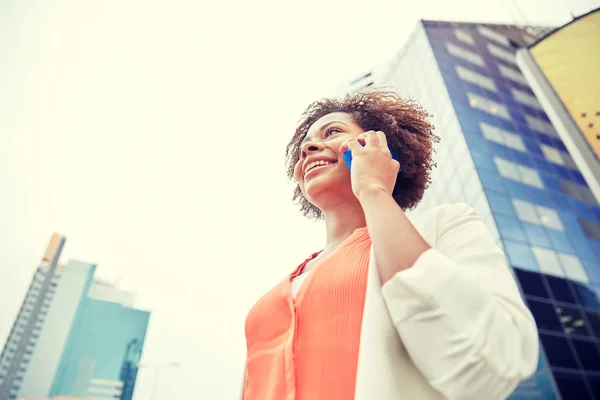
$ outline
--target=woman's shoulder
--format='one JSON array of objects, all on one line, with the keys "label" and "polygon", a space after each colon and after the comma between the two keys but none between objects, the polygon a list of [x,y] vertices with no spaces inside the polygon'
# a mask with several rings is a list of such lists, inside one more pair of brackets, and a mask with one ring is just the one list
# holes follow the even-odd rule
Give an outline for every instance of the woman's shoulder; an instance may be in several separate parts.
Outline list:
[{"label": "woman's shoulder", "polygon": [[458,217],[477,216],[473,208],[469,205],[465,203],[446,203],[412,213],[409,217],[413,222],[413,223],[423,221],[430,221],[434,220],[436,221],[450,219],[450,220],[455,219]]},{"label": "woman's shoulder", "polygon": [[471,206],[465,203],[450,203],[440,205],[408,215],[410,220],[423,237],[427,239],[433,239],[447,230],[452,227],[480,219]]}]

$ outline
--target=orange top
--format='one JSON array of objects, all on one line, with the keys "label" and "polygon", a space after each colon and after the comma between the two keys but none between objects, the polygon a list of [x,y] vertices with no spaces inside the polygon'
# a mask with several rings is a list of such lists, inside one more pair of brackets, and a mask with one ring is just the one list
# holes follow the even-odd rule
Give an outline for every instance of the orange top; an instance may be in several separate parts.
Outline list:
[{"label": "orange top", "polygon": [[354,397],[359,344],[371,243],[366,226],[356,230],[334,251],[316,264],[300,288],[294,300],[291,291],[291,280],[299,274],[304,265],[319,253],[314,254],[303,263],[287,278],[258,300],[247,316],[245,328],[247,344],[246,379],[244,391],[244,400],[315,400],[319,399],[336,400],[348,400]]}]

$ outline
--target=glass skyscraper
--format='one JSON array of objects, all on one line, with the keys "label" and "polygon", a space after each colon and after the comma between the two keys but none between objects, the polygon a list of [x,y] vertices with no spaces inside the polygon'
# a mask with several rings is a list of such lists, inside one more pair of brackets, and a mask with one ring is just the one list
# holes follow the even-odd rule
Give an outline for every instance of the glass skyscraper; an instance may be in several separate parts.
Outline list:
[{"label": "glass skyscraper", "polygon": [[36,271],[24,301],[0,357],[0,399],[40,399],[64,396],[82,398],[131,400],[149,318],[149,312],[132,308],[134,294],[117,289],[111,284],[94,279],[95,265],[77,261],[70,261],[65,265],[57,264],[66,238],[54,235],[40,265]]},{"label": "glass skyscraper", "polygon": [[338,95],[373,87],[389,87],[404,97],[413,98],[433,115],[432,120],[442,141],[435,146],[437,167],[432,174],[432,184],[416,212],[443,203],[463,202],[471,205],[486,224],[506,254],[508,263],[536,320],[540,335],[540,358],[536,374],[517,388],[510,399],[600,399],[600,242],[594,232],[600,232],[600,207],[573,159],[517,66],[514,52],[534,42],[548,32],[549,28],[429,21],[421,21],[404,47],[394,58],[340,87]]}]

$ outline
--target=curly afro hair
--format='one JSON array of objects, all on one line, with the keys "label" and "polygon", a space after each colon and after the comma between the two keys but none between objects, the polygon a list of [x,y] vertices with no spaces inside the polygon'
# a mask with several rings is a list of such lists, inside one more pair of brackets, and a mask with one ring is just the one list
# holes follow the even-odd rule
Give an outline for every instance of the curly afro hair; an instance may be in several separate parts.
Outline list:
[{"label": "curly afro hair", "polygon": [[[411,100],[404,100],[394,91],[370,90],[354,94],[350,94],[342,99],[322,99],[311,104],[303,114],[299,124],[286,150],[286,162],[288,179],[293,179],[295,165],[299,161],[301,144],[311,126],[320,118],[330,113],[341,112],[350,114],[356,123],[366,131],[372,130],[384,132],[389,146],[395,154],[403,169],[398,176],[392,195],[402,209],[409,210],[417,206],[430,182],[430,171],[437,165],[432,161],[433,144],[440,140],[433,132],[434,126],[427,120],[430,116],[421,106]],[[300,206],[300,211],[306,216],[312,219],[319,219],[323,217],[321,210],[309,202],[303,195],[300,189],[297,185],[292,200]]]}]

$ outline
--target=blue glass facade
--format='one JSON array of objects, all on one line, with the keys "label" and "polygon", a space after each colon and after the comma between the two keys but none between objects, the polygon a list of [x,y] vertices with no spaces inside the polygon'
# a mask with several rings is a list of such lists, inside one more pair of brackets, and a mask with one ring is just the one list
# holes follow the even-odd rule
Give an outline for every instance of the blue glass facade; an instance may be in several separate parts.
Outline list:
[{"label": "blue glass facade", "polygon": [[[65,238],[54,234],[46,253],[51,255],[52,262],[45,256],[33,279],[13,328],[0,357],[0,399],[13,400],[25,398],[52,398],[56,396],[83,398],[109,398],[123,400],[132,400],[133,393],[150,313],[132,308],[134,294],[120,290],[111,284],[94,279],[96,265],[73,260],[55,269]],[[37,302],[37,312],[31,307]]]},{"label": "blue glass facade", "polygon": [[[423,26],[488,204],[491,223],[495,224],[498,237],[539,328],[541,348],[538,370],[534,377],[520,385],[511,399],[600,399],[600,241],[588,227],[600,223],[600,208],[589,192],[586,182],[570,157],[566,148],[513,61],[518,46],[525,46],[528,34],[521,28],[497,25],[461,24],[423,21]],[[471,182],[462,181],[462,192],[468,193]],[[437,132],[445,141],[444,132]]]},{"label": "blue glass facade", "polygon": [[[116,397],[120,400],[131,400],[137,374],[137,366],[140,360],[149,318],[149,312],[130,308],[117,303],[88,298],[82,302],[75,318],[49,396],[62,396],[85,397],[94,394],[93,382],[120,382],[114,388]],[[104,391],[106,385],[102,384],[96,389]]]}]

